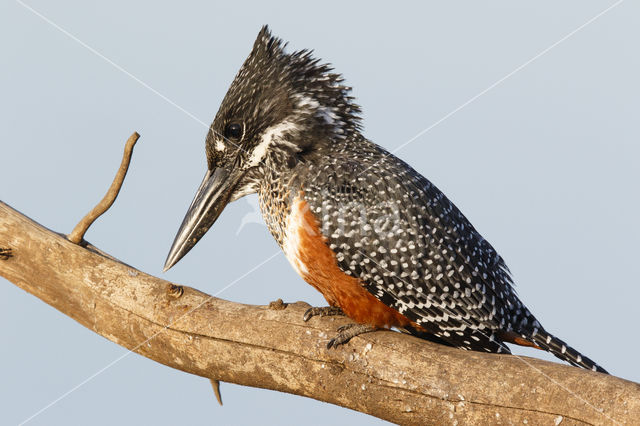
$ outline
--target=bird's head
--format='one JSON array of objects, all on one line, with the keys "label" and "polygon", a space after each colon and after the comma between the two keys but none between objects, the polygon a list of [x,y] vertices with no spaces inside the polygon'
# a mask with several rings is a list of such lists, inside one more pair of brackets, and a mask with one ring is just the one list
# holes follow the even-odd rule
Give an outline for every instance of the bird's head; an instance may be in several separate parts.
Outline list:
[{"label": "bird's head", "polygon": [[332,73],[332,68],[313,57],[311,51],[303,50],[290,53],[285,52],[285,43],[271,34],[265,25],[259,33],[252,50],[231,85],[208,132],[206,140],[206,153],[208,169],[178,232],[166,261],[164,270],[173,266],[192,248],[214,223],[229,202],[256,191],[265,174],[278,175],[288,173],[300,163],[318,158],[338,143],[353,139],[360,129],[359,108],[349,95],[350,88],[342,84],[343,80],[339,74]]}]

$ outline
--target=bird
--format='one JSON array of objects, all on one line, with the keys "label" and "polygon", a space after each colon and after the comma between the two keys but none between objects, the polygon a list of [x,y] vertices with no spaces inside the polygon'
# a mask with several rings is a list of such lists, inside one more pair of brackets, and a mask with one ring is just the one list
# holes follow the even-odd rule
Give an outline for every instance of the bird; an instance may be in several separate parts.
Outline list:
[{"label": "bird", "polygon": [[165,272],[190,251],[216,221],[227,204],[249,194],[257,193],[264,222],[296,272],[323,295],[329,306],[311,308],[304,313],[305,322],[315,316],[346,315],[354,322],[341,327],[327,345],[330,349],[346,343],[354,336],[376,330],[393,329],[454,348],[495,353],[511,353],[505,342],[544,350],[574,366],[608,374],[602,367],[547,331],[517,296],[511,274],[504,260],[463,214],[434,184],[398,157],[363,136],[361,111],[342,76],[307,49],[288,52],[287,43],[262,26],[253,47],[231,84],[207,133],[205,145],[207,172],[185,216],[166,259]]}]

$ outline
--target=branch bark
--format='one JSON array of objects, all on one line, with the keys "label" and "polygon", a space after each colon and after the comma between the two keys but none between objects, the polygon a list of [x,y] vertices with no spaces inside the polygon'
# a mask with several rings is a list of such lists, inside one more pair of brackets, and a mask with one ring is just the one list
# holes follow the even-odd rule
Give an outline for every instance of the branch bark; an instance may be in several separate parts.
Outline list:
[{"label": "branch bark", "polygon": [[349,321],[341,318],[314,318],[307,323],[301,320],[307,305],[301,302],[287,305],[253,306],[230,302],[151,276],[106,255],[91,245],[80,246],[45,228],[0,201],[0,247],[11,250],[12,256],[0,257],[0,275],[102,336],[153,360],[177,369],[211,379],[286,392],[336,404],[401,424],[522,424],[526,419],[529,424],[599,424],[632,423],[640,418],[640,385],[618,378],[536,359],[461,351],[392,332],[377,332],[364,335],[337,349],[327,350],[325,344],[337,327]]}]

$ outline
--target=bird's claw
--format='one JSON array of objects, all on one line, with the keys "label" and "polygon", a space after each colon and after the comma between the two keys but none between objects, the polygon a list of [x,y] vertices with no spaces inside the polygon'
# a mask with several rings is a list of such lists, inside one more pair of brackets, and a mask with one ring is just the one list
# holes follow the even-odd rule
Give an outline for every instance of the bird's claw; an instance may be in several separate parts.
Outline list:
[{"label": "bird's claw", "polygon": [[343,311],[339,307],[331,306],[324,307],[312,307],[306,310],[303,316],[303,321],[308,322],[313,316],[331,316],[344,315]]},{"label": "bird's claw", "polygon": [[366,324],[358,324],[352,323],[341,326],[337,330],[337,335],[329,341],[327,345],[327,349],[336,348],[336,347],[346,343],[352,338],[356,336],[376,330],[376,327]]}]

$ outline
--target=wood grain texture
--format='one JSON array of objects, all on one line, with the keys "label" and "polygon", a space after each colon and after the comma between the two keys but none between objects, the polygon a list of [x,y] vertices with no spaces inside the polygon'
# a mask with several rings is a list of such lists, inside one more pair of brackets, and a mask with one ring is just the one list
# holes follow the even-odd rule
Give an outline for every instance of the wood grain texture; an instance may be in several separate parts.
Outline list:
[{"label": "wood grain texture", "polygon": [[[325,345],[338,326],[349,322],[341,317],[313,318],[306,324],[301,318],[308,305],[300,302],[287,305],[251,306],[218,299],[188,287],[181,291],[170,282],[148,275],[105,254],[89,245],[79,247],[0,202],[0,248],[11,249],[12,256],[0,259],[0,275],[102,336],[162,364],[207,378],[301,395],[343,406],[397,423],[411,424],[638,424],[640,417],[640,385],[618,378],[532,358],[469,352],[442,346],[397,333],[383,331],[364,335],[337,349],[327,350]],[[28,371],[29,365],[16,366]]]}]

